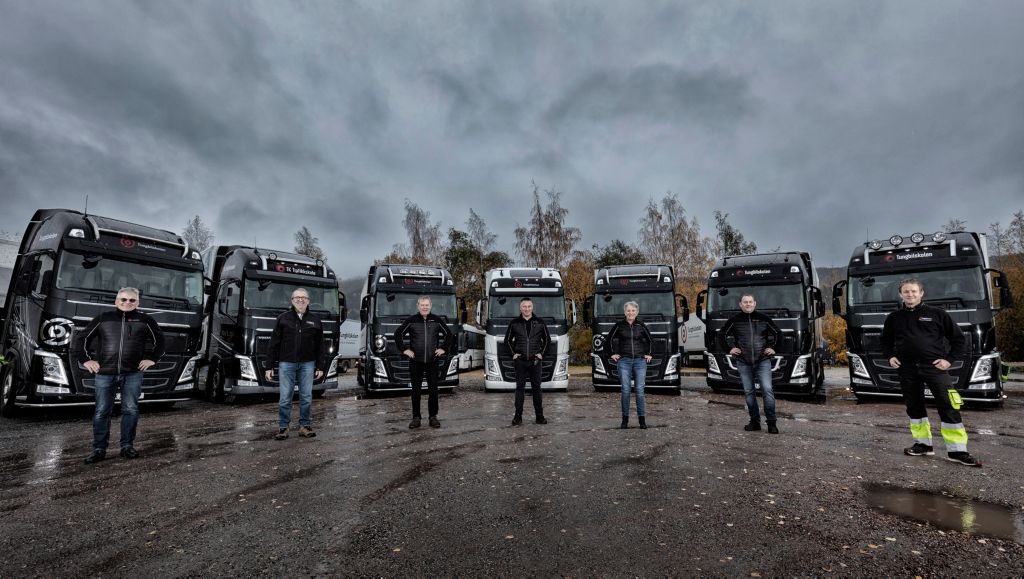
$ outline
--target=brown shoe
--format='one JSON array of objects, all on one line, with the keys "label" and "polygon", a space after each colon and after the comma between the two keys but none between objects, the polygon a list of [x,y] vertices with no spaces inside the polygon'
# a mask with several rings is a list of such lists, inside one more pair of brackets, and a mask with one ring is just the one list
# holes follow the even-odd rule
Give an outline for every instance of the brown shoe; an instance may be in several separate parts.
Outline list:
[{"label": "brown shoe", "polygon": [[284,440],[288,438],[289,434],[287,428],[281,428],[274,436],[274,440]]},{"label": "brown shoe", "polygon": [[301,426],[298,435],[303,438],[311,438],[316,437],[316,433],[312,429],[311,427]]}]

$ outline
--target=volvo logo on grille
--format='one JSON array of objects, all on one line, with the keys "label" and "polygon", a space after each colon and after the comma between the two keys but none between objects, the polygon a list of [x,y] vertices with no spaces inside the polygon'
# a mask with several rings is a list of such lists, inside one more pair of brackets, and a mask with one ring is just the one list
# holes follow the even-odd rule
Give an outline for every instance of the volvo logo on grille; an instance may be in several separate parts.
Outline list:
[{"label": "volvo logo on grille", "polygon": [[70,343],[72,333],[74,329],[74,322],[65,318],[53,318],[45,322],[41,329],[41,339],[44,344],[51,346],[63,346]]}]

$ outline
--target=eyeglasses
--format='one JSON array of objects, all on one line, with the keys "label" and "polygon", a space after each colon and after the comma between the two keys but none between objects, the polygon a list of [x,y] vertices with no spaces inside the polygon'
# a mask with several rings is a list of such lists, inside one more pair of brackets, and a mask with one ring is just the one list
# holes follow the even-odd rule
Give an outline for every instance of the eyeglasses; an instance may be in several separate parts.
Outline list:
[{"label": "eyeglasses", "polygon": [[126,298],[122,297],[117,299],[123,303],[127,302],[128,303],[136,303],[138,300],[135,298]]}]

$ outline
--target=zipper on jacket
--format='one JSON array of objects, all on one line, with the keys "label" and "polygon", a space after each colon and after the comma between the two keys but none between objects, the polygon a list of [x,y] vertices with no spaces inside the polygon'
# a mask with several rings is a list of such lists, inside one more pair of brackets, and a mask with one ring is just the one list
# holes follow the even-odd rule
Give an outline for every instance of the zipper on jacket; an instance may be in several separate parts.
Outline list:
[{"label": "zipper on jacket", "polygon": [[122,318],[121,322],[120,335],[118,355],[118,374],[122,373],[122,356],[123,350],[124,334],[126,315],[125,313],[122,313]]}]

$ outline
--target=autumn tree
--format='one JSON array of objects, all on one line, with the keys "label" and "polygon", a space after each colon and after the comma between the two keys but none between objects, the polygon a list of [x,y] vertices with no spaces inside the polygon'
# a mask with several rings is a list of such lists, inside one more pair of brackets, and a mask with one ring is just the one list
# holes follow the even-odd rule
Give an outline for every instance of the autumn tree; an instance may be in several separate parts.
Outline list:
[{"label": "autumn tree", "polygon": [[565,221],[569,211],[560,204],[561,193],[553,189],[544,191],[549,201],[546,206],[542,206],[538,186],[533,182],[533,203],[530,219],[527,226],[517,226],[514,232],[516,239],[516,252],[524,265],[540,267],[560,268],[571,255],[575,246],[583,237],[579,228],[566,226]]},{"label": "autumn tree", "polygon": [[616,239],[602,247],[595,243],[592,247],[591,254],[593,258],[593,265],[594,269],[598,269],[612,266],[642,264],[647,262],[646,257],[638,248],[618,239]]},{"label": "autumn tree", "polygon": [[[1005,275],[1010,288],[1014,291],[1016,302],[1012,307],[1003,306],[997,319],[996,329],[999,348],[1005,361],[1024,361],[1024,334],[1021,330],[1024,325],[1024,209],[1013,214],[1013,218],[1003,231],[997,222],[991,228],[994,233],[1002,231],[995,241],[1000,253],[998,260],[998,267]],[[993,292],[998,297],[998,289]]]},{"label": "autumn tree", "polygon": [[704,285],[708,274],[714,263],[713,241],[701,235],[700,227],[696,217],[687,220],[686,211],[676,195],[669,192],[658,203],[651,197],[642,215],[638,234],[639,244],[649,263],[660,263],[671,265],[676,275],[677,290],[687,296],[689,302],[694,304],[696,295]]},{"label": "autumn tree", "polygon": [[[485,275],[488,270],[508,266],[512,260],[507,253],[493,250],[485,251],[474,239],[473,234],[452,228],[448,232],[449,239],[444,261],[445,266],[451,273],[454,279],[458,296],[466,299],[467,303],[474,307],[477,301],[485,296]],[[493,245],[493,240],[489,245]]]},{"label": "autumn tree", "polygon": [[729,223],[728,218],[729,214],[716,210],[714,216],[716,221],[717,239],[717,255],[721,257],[740,255],[752,254],[757,252],[757,245],[753,242],[747,242],[742,233],[737,230]]},{"label": "autumn tree", "polygon": [[[594,289],[594,273],[595,266],[593,253],[589,251],[578,250],[573,252],[572,256],[564,268],[562,278],[567,301],[575,304],[580,312],[586,299],[593,295]],[[569,328],[568,334],[569,338],[570,356],[572,363],[580,364],[589,362],[591,349],[592,331],[588,324],[578,323]],[[582,318],[578,317],[576,321],[581,322]]]},{"label": "autumn tree", "polygon": [[214,238],[214,234],[211,228],[206,225],[198,214],[188,221],[181,235],[193,250],[200,252],[205,250],[211,246]]},{"label": "autumn tree", "polygon": [[304,255],[315,259],[326,260],[325,252],[318,246],[319,239],[312,234],[308,227],[302,226],[294,235],[296,245],[294,249],[297,254]]},{"label": "autumn tree", "polygon": [[[843,317],[834,314],[829,306],[830,301],[826,299],[826,312],[822,322],[822,332],[827,344],[828,351],[832,354],[832,358],[842,365],[847,363],[846,321]],[[821,288],[832,288],[844,275],[844,270],[840,268],[833,268],[821,282]]]}]

